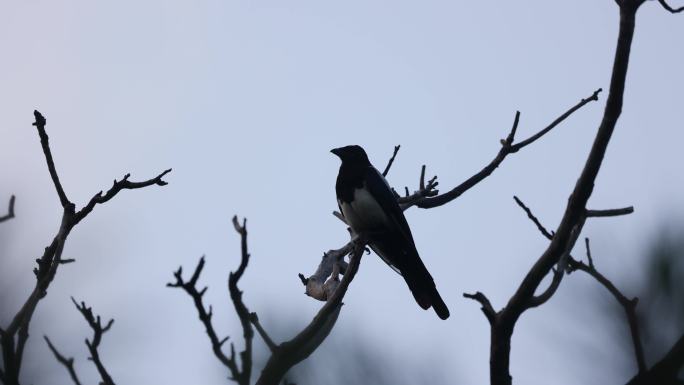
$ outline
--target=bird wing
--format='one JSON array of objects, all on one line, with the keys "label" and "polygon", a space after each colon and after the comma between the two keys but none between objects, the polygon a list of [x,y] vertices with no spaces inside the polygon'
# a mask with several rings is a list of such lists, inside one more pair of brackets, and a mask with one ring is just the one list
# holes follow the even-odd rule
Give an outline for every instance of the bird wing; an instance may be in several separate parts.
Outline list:
[{"label": "bird wing", "polygon": [[441,319],[449,318],[449,311],[436,288],[434,281],[418,254],[410,229],[396,198],[385,178],[372,166],[366,171],[364,187],[381,208],[384,215],[387,219],[385,222],[389,228],[381,234],[372,235],[373,240],[369,246],[391,267],[403,276],[411,291],[417,303],[424,309],[432,307]]},{"label": "bird wing", "polygon": [[409,226],[397,201],[395,196],[386,180],[378,170],[371,166],[366,170],[365,181],[365,186],[368,191],[380,206],[385,214],[389,219],[389,223],[394,227],[393,230],[397,231],[415,248],[414,241]]}]

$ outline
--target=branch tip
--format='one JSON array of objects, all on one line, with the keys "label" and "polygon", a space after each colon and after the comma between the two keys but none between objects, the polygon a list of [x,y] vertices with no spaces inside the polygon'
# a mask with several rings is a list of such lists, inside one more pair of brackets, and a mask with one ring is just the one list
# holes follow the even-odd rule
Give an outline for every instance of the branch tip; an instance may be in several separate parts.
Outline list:
[{"label": "branch tip", "polygon": [[482,305],[481,309],[488,321],[489,321],[490,325],[494,323],[496,318],[497,314],[488,298],[481,292],[477,292],[473,294],[463,293],[463,297],[477,301]]}]

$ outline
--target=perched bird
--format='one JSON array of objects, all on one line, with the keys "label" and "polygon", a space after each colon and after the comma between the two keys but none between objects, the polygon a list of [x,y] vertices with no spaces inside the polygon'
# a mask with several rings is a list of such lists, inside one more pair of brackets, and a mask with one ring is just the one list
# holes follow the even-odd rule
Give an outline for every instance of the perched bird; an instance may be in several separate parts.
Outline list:
[{"label": "perched bird", "polygon": [[441,319],[448,319],[449,311],[437,290],[432,277],[420,258],[415,246],[410,229],[393,192],[383,176],[371,164],[364,149],[356,144],[330,150],[342,160],[336,183],[336,192],[339,208],[349,226],[354,232],[366,236],[373,251],[391,267],[402,275],[418,304],[424,309],[432,308]]}]

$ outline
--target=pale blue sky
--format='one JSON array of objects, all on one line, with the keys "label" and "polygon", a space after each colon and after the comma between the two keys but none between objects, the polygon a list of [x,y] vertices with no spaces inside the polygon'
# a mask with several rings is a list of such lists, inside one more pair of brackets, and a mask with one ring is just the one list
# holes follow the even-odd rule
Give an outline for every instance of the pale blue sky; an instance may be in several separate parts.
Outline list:
[{"label": "pale blue sky", "polygon": [[[8,1],[0,4],[0,170],[0,202],[17,195],[17,219],[1,225],[3,234],[0,292],[12,290],[11,307],[0,319],[5,322],[33,283],[32,264],[58,229],[60,210],[31,120],[34,107],[46,115],[53,152],[67,194],[79,205],[129,171],[138,180],[172,166],[168,187],[123,193],[79,224],[69,239],[64,255],[78,262],[63,267],[34,318],[25,367],[27,377],[40,372],[66,384],[68,380],[39,337],[47,332],[66,355],[74,355],[84,378],[95,381],[82,340],[90,331],[70,303],[69,295],[85,300],[101,315],[118,320],[103,341],[102,355],[119,383],[154,384],[220,383],[226,375],[213,357],[189,297],[164,287],[180,263],[189,270],[204,253],[208,264],[201,281],[211,286],[206,299],[214,305],[218,329],[240,339],[240,329],[224,290],[228,270],[237,267],[239,241],[229,221],[233,213],[248,217],[252,262],[241,284],[249,308],[263,315],[265,327],[280,330],[279,323],[307,322],[321,304],[305,296],[296,274],[314,271],[323,251],[345,244],[346,229],[330,213],[336,206],[333,188],[339,162],[328,149],[352,143],[363,145],[378,168],[383,167],[396,143],[403,146],[388,179],[393,186],[416,188],[421,163],[448,188],[470,176],[493,158],[518,109],[522,112],[519,137],[531,135],[598,87],[607,88],[617,30],[617,8],[612,0],[496,2],[410,1],[135,1]],[[406,212],[420,251],[453,315],[446,323],[417,307],[403,282],[374,255],[366,257],[345,301],[346,305],[327,349],[350,338],[364,338],[402,362],[433,363],[446,375],[474,385],[488,382],[489,330],[477,304],[463,299],[461,293],[483,290],[499,309],[547,244],[511,199],[516,193],[551,227],[556,226],[598,126],[605,99],[588,105],[539,142],[506,160],[494,175],[447,207]],[[684,215],[684,179],[681,168],[684,19],[666,13],[654,2],[647,2],[639,13],[623,113],[590,203],[593,208],[635,205],[634,216],[588,222],[584,235],[592,237],[597,263],[609,277],[638,277],[641,250],[663,219]],[[517,384],[598,384],[622,382],[632,374],[622,372],[607,333],[588,326],[601,321],[587,297],[605,295],[588,278],[569,276],[552,302],[524,314],[514,334],[511,370]]]}]

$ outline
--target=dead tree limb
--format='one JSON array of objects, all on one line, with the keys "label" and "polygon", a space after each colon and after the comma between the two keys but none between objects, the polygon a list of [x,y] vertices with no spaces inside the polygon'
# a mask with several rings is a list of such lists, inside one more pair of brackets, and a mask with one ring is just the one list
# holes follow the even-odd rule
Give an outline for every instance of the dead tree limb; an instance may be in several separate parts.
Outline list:
[{"label": "dead tree limb", "polygon": [[[94,315],[91,308],[83,302],[79,305],[72,296],[71,300],[82,315],[93,331],[93,335],[92,339],[86,339],[85,342],[90,354],[89,360],[93,362],[101,379],[100,385],[114,385],[113,379],[106,369],[100,357],[98,349],[102,339],[103,334],[109,330],[115,321],[111,318],[104,327],[99,315]],[[75,385],[80,385],[80,381],[74,367],[74,361],[73,357],[67,358],[62,355],[51,342],[47,336],[43,336],[45,340],[56,359],[60,363],[67,369],[71,378]]]},{"label": "dead tree limb", "polygon": [[[255,327],[271,352],[271,356],[261,373],[256,383],[262,385],[280,383],[290,368],[310,355],[329,334],[337,319],[345,293],[358,268],[365,245],[361,237],[356,237],[350,246],[335,252],[341,255],[336,255],[332,252],[327,253],[328,257],[318,270],[324,270],[329,268],[330,272],[320,272],[321,277],[331,275],[330,281],[337,281],[329,284],[321,292],[326,302],[308,326],[292,339],[279,344],[275,343],[260,323],[257,314],[249,311],[242,299],[242,291],[238,288],[238,284],[248,265],[250,256],[247,245],[247,234],[246,219],[241,223],[234,216],[233,224],[241,239],[241,261],[237,270],[229,274],[229,292],[242,326],[245,348],[240,354],[240,364],[236,356],[234,346],[231,342],[231,353],[229,358],[222,350],[222,346],[229,338],[219,339],[211,321],[211,307],[207,310],[201,298],[208,288],[197,290],[196,285],[204,265],[204,258],[202,258],[189,281],[185,281],[182,276],[182,266],[174,274],[176,281],[166,286],[184,289],[192,298],[200,318],[209,337],[214,353],[221,363],[229,369],[232,380],[241,385],[246,385],[250,383],[252,368],[252,343]],[[352,252],[350,263],[345,265],[345,272],[341,282],[338,277],[340,270],[338,262]],[[314,275],[308,279],[312,286],[318,278]]]},{"label": "dead tree limb", "polygon": [[[588,264],[575,259],[568,254],[565,268],[558,268],[554,271],[554,275],[552,283],[547,291],[542,294],[535,297],[532,301],[533,302],[543,299],[542,303],[549,299],[558,288],[564,272],[571,273],[575,271],[584,271],[595,279],[609,291],[615,298],[625,311],[630,329],[638,371],[641,374],[646,368],[644,355],[641,340],[639,333],[638,321],[636,313],[637,298],[629,299],[621,293],[611,281],[595,269],[588,238],[585,238],[586,255],[588,260]],[[550,240],[553,240],[553,235],[546,229],[528,207],[518,198],[514,197],[519,206],[527,213],[528,217],[535,225],[543,236]],[[608,210],[587,210],[584,217],[581,221],[582,225],[588,216],[604,216],[625,215],[633,212],[633,206],[624,209]],[[610,215],[591,215],[592,212],[610,213]]]},{"label": "dead tree limb", "polygon": [[[567,261],[564,268],[558,268],[554,271],[554,275],[552,283],[547,291],[542,294],[535,297],[537,301],[543,299],[542,303],[549,299],[556,291],[565,272],[569,274],[576,271],[584,271],[592,277],[609,291],[623,308],[626,314],[627,319],[633,344],[638,373],[642,373],[646,370],[646,366],[643,349],[639,333],[638,320],[636,312],[636,307],[638,302],[637,298],[629,299],[619,291],[615,285],[595,268],[592,256],[588,238],[585,238],[585,243],[586,253],[588,264],[574,258],[568,254]],[[553,238],[552,234],[546,229],[528,207],[518,198],[514,197],[519,206],[523,208],[527,214],[529,219],[533,222],[543,236],[550,240]],[[625,209],[619,209],[622,215],[628,214],[633,212],[633,207]],[[591,210],[587,210],[585,218],[582,222],[588,217]],[[603,212],[614,211],[612,210],[597,210]]]},{"label": "dead tree limb", "polygon": [[400,145],[396,145],[394,148],[393,154],[389,160],[382,174],[384,176],[382,177],[386,177],[392,165],[401,146]]},{"label": "dead tree limb", "polygon": [[678,376],[679,372],[684,368],[684,334],[674,344],[671,349],[667,352],[663,358],[656,363],[648,370],[640,373],[628,382],[627,385],[650,385],[654,384],[673,385],[680,385],[684,383]]},{"label": "dead tree limb", "polygon": [[684,11],[684,6],[678,8],[674,8],[669,5],[666,1],[667,0],[658,0],[662,7],[671,13],[678,13]]},{"label": "dead tree limb", "polygon": [[255,313],[250,313],[242,299],[242,292],[237,286],[248,265],[250,256],[247,246],[247,234],[246,219],[240,224],[237,217],[233,217],[233,224],[236,231],[241,236],[241,261],[237,271],[229,273],[228,285],[230,296],[241,323],[245,342],[245,348],[240,354],[240,363],[236,357],[234,343],[230,343],[230,358],[225,354],[222,347],[229,337],[219,339],[211,320],[213,315],[211,305],[208,311],[203,303],[202,298],[208,287],[206,287],[200,291],[197,290],[196,285],[204,265],[204,257],[201,258],[192,276],[189,281],[184,281],[182,277],[182,266],[174,274],[176,282],[167,284],[168,287],[182,288],[193,300],[200,319],[204,325],[215,355],[223,365],[228,368],[232,380],[241,385],[249,385],[252,371],[252,342],[254,333],[252,327],[252,318],[258,319]]},{"label": "dead tree limb", "polygon": [[339,316],[344,296],[359,267],[361,258],[365,248],[365,242],[359,241],[354,243],[348,268],[341,281],[327,301],[310,323],[295,337],[276,346],[273,352],[256,383],[258,385],[274,385],[278,384],[290,368],[305,359],[318,348],[318,347],[329,334]]},{"label": "dead tree limb", "polygon": [[412,205],[425,209],[440,206],[450,202],[458,197],[476,185],[494,172],[505,159],[509,155],[515,153],[538,140],[566,119],[576,111],[592,101],[597,101],[599,93],[603,90],[599,89],[592,93],[588,98],[583,99],[564,113],[543,129],[526,139],[516,143],[514,141],[520,118],[520,111],[516,112],[512,127],[506,138],[501,140],[501,148],[493,160],[478,172],[463,182],[446,193],[430,196],[417,196],[410,201],[405,201],[401,203]]},{"label": "dead tree limb", "polygon": [[93,336],[91,340],[86,339],[85,342],[90,354],[90,360],[94,363],[101,378],[101,384],[106,385],[114,385],[114,382],[101,360],[98,349],[102,339],[102,335],[110,329],[114,322],[114,319],[110,319],[105,326],[103,326],[99,315],[95,316],[92,311],[92,308],[86,306],[85,302],[83,302],[79,305],[72,296],[72,301],[89,325],[93,331]]},{"label": "dead tree limb", "polygon": [[511,340],[515,325],[521,314],[535,304],[535,293],[543,280],[571,249],[582,229],[587,210],[586,205],[591,194],[609,142],[622,110],[625,82],[632,40],[634,32],[636,10],[645,0],[623,0],[618,2],[620,10],[620,27],[611,81],[605,111],[590,152],[581,174],[569,199],[563,216],[548,246],[529,271],[504,308],[500,310],[491,325],[490,380],[492,385],[509,385],[513,382],[509,369]]},{"label": "dead tree limb", "polygon": [[588,263],[586,264],[582,261],[571,259],[568,268],[568,273],[576,271],[582,271],[588,274],[592,277],[611,293],[618,303],[623,307],[628,323],[633,344],[638,373],[642,373],[646,371],[646,363],[640,335],[636,307],[638,303],[638,298],[629,299],[608,279],[596,269],[594,265],[589,242],[589,238],[585,238],[585,244]]},{"label": "dead tree limb", "polygon": [[6,385],[19,385],[19,380],[24,348],[29,336],[29,325],[39,301],[47,295],[47,291],[58,270],[59,266],[71,260],[62,260],[62,254],[67,237],[75,226],[92,211],[96,204],[108,201],[124,189],[136,189],[154,185],[162,186],[167,183],[161,179],[171,170],[167,170],[152,179],[142,182],[128,182],[128,174],[120,181],[115,181],[111,189],[103,196],[101,192],[95,195],[88,204],[77,212],[75,205],[68,198],[58,176],[49,144],[49,139],[45,130],[46,120],[38,111],[34,111],[35,122],[33,124],[37,130],[50,175],[57,193],[63,211],[59,229],[49,246],[45,248],[43,255],[35,261],[39,264],[34,270],[36,278],[36,284],[24,303],[14,316],[7,327],[0,330],[0,343],[2,350],[4,372],[0,374],[0,378]]},{"label": "dead tree limb", "polygon": [[81,385],[80,381],[74,367],[74,358],[72,357],[67,358],[62,355],[56,348],[52,343],[47,336],[44,336],[44,340],[45,340],[49,348],[55,357],[57,361],[65,367],[69,373],[70,377],[72,381],[75,385]]},{"label": "dead tree limb", "polygon": [[182,276],[182,266],[174,274],[176,282],[167,284],[168,287],[181,288],[192,298],[198,313],[199,319],[203,324],[210,341],[214,354],[221,363],[229,369],[232,379],[242,385],[246,384],[237,380],[242,378],[238,363],[234,354],[234,348],[231,343],[231,351],[232,353],[230,359],[223,351],[223,346],[229,339],[229,337],[219,338],[212,323],[213,311],[211,306],[207,309],[203,302],[203,296],[209,287],[205,287],[201,290],[198,290],[196,285],[205,263],[204,257],[201,257],[197,266],[189,281],[185,281]]},{"label": "dead tree limb", "polygon": [[[347,286],[358,268],[358,262],[365,247],[358,235],[352,234],[352,240],[342,247],[325,253],[315,273],[307,278],[303,274],[298,275],[306,288],[306,294],[326,303],[319,314],[305,330],[292,340],[278,345],[273,342],[254,316],[253,323],[273,354],[256,383],[261,385],[278,383],[289,369],[313,352],[328,334],[333,326],[340,310],[339,306],[330,305],[341,301]],[[419,183],[419,189],[411,195],[407,191],[406,196],[396,198],[404,211],[414,205],[424,208],[437,207],[453,200],[491,174],[505,158],[509,154],[514,153],[539,139],[577,110],[591,101],[598,100],[599,89],[588,98],[581,101],[554,121],[548,126],[524,141],[513,143],[521,114],[517,113],[512,128],[506,139],[502,141],[502,147],[496,158],[480,172],[445,195],[438,195],[436,176],[426,181],[425,174],[426,168],[422,165]],[[485,296],[479,293],[471,297],[482,301],[483,310],[489,319],[494,320],[495,313]],[[387,175],[393,163],[400,147],[397,145],[382,175]],[[348,265],[343,258],[351,252],[352,256]],[[344,222],[344,218],[338,213],[333,213]],[[338,274],[343,274],[344,278],[339,282]],[[248,312],[237,308],[238,314]],[[434,198],[440,198],[436,201],[427,201]]]}]

